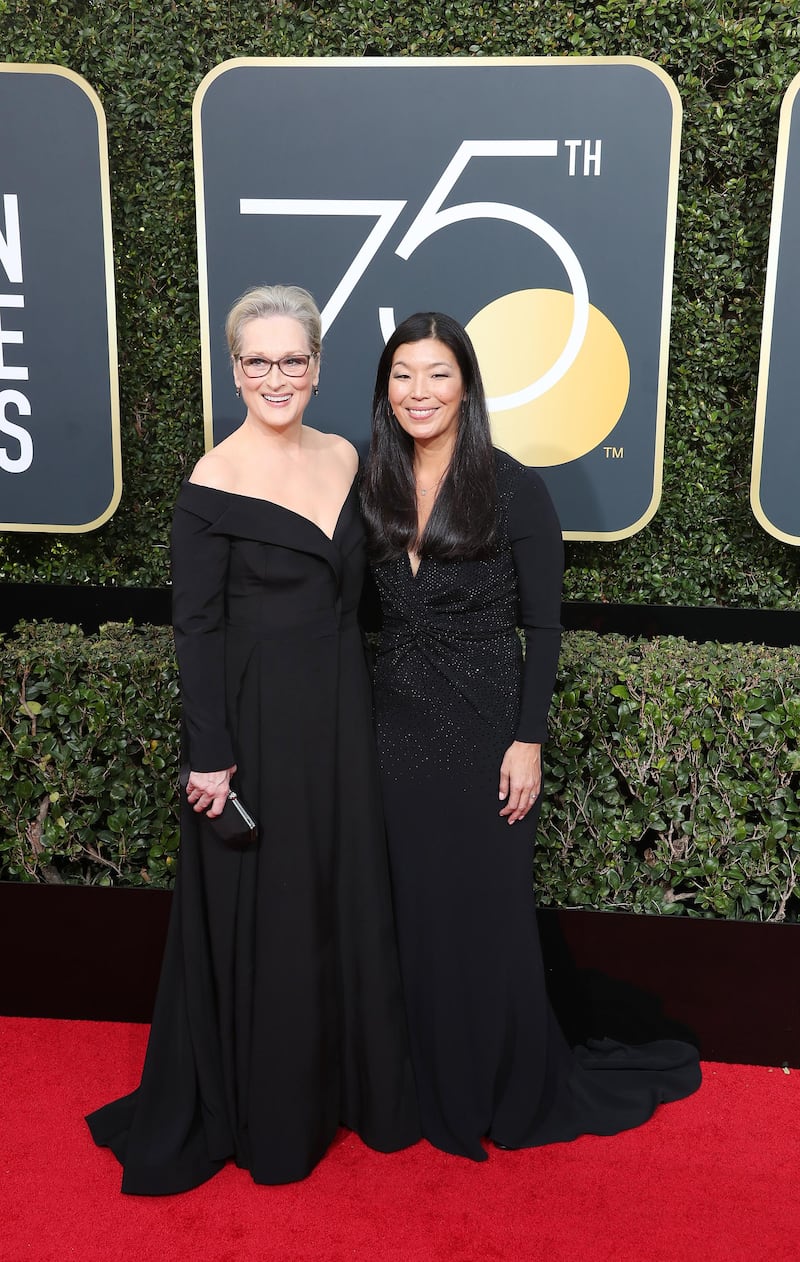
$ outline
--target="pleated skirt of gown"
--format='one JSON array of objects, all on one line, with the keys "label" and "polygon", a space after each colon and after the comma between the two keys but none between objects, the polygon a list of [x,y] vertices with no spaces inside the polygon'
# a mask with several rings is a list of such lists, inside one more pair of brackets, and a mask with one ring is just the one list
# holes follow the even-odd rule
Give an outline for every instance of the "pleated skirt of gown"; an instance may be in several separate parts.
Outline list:
[{"label": "pleated skirt of gown", "polygon": [[[273,644],[241,644],[242,670],[230,672],[241,681],[235,701],[245,757],[240,764],[239,791],[263,828],[256,848],[231,851],[184,802],[180,867],[147,1054],[139,1089],[87,1118],[95,1141],[112,1149],[124,1167],[122,1190],[142,1194],[175,1193],[203,1183],[231,1157],[260,1183],[275,1184],[303,1179],[321,1158],[341,1124],[356,1130],[367,1144],[381,1151],[399,1150],[420,1137],[396,952],[387,859],[369,712],[369,687],[358,630],[353,626],[340,636],[282,642],[277,662]],[[313,697],[313,714],[297,697]]]}]

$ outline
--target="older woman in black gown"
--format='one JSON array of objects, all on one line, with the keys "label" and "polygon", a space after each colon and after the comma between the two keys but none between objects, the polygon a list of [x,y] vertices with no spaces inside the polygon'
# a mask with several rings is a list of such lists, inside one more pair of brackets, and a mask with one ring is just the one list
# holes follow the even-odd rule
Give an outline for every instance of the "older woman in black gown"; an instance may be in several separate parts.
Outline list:
[{"label": "older woman in black gown", "polygon": [[[533,1146],[590,1132],[609,1134],[644,1122],[660,1102],[680,1098],[697,1088],[700,1073],[694,1048],[669,1040],[632,1049],[612,1042],[569,1050],[546,998],[531,879],[533,846],[541,792],[541,752],[559,652],[562,546],[557,517],[540,475],[493,448],[476,354],[463,328],[445,314],[412,315],[391,336],[379,363],[373,408],[373,440],[361,493],[373,568],[383,615],[375,682],[375,707],[403,980],[423,1134],[446,1152],[483,1160],[486,1135],[503,1147]],[[524,632],[524,658],[517,629]]]},{"label": "older woman in black gown", "polygon": [[[368,682],[356,615],[364,569],[364,537],[356,494],[357,456],[349,442],[305,426],[304,415],[319,380],[320,318],[311,296],[296,287],[270,286],[249,291],[231,310],[227,327],[235,385],[247,411],[241,427],[201,459],[179,495],[173,530],[174,627],[183,701],[183,753],[191,770],[181,812],[181,856],[165,958],[144,1070],[138,1090],[89,1116],[95,1142],[111,1147],[124,1167],[123,1191],[148,1194],[172,1193],[197,1185],[232,1158],[262,1184],[299,1180],[320,1160],[340,1123],[357,1130],[370,1146],[389,1151],[416,1141],[419,1130],[396,956]],[[223,810],[233,776],[242,799],[260,824],[258,842],[243,850],[230,848],[216,835],[212,821]]]}]

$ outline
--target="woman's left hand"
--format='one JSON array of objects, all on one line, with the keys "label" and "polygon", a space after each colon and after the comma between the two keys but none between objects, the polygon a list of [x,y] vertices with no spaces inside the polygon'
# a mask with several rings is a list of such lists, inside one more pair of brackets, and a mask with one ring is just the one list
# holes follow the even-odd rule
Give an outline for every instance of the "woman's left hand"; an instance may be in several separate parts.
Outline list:
[{"label": "woman's left hand", "polygon": [[508,823],[512,824],[524,818],[535,803],[541,791],[542,774],[541,769],[541,744],[534,744],[515,741],[506,751],[501,766],[499,788],[499,799],[506,802],[499,814],[508,818]]}]

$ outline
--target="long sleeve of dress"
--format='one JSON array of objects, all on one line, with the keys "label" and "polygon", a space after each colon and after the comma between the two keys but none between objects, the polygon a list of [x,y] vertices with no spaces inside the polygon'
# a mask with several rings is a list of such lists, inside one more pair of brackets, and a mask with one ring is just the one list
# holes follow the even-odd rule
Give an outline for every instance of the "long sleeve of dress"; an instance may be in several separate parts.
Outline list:
[{"label": "long sleeve of dress", "polygon": [[194,771],[218,771],[234,765],[235,755],[226,719],[225,674],[225,593],[230,544],[226,535],[213,532],[213,521],[193,507],[208,499],[207,489],[185,484],[176,506],[172,534],[173,630],[181,684],[184,727],[188,743],[188,761]]},{"label": "long sleeve of dress", "polygon": [[560,525],[550,496],[540,475],[532,468],[524,468],[508,509],[508,528],[519,591],[519,621],[524,635],[525,649],[520,714],[516,739],[523,742],[542,743],[547,739],[547,717],[553,693],[561,639],[561,602],[563,571],[563,545]]}]

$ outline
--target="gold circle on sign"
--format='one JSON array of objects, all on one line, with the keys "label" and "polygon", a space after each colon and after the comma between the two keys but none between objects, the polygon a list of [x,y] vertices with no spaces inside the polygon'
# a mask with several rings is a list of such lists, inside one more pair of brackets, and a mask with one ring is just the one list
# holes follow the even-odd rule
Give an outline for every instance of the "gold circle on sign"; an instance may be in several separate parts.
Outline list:
[{"label": "gold circle on sign", "polygon": [[[581,348],[567,373],[543,395],[510,410],[490,414],[494,442],[526,465],[543,467],[567,463],[594,449],[609,435],[622,414],[629,392],[630,368],[624,343],[609,319],[600,310],[590,305],[587,331]],[[574,298],[570,293],[545,289],[530,289],[507,294],[490,303],[474,316],[467,327],[477,354],[488,398],[516,393],[542,376],[556,362],[569,336],[573,315]]]}]

